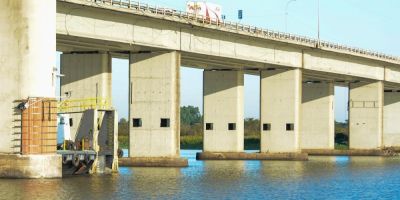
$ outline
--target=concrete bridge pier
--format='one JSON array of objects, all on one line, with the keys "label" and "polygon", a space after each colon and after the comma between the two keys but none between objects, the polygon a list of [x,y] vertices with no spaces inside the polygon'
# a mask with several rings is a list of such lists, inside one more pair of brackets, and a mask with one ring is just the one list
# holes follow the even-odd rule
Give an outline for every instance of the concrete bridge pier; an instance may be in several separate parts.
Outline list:
[{"label": "concrete bridge pier", "polygon": [[384,94],[383,127],[383,146],[386,147],[394,147],[395,149],[399,149],[400,147],[400,95],[400,91],[398,90],[385,90]]},{"label": "concrete bridge pier", "polygon": [[[0,177],[13,178],[57,178],[62,176],[61,169],[61,156],[56,155],[56,140],[46,139],[47,148],[39,144],[46,134],[53,136],[54,132],[35,131],[35,140],[25,136],[34,132],[29,128],[31,123],[43,127],[45,123],[50,124],[52,120],[35,121],[31,119],[27,120],[22,116],[24,112],[16,106],[22,102],[32,102],[34,97],[37,106],[46,99],[54,101],[55,95],[55,77],[56,25],[56,0],[5,0],[0,3],[0,81],[1,88],[0,97]],[[36,105],[26,103],[24,110],[32,110]],[[55,113],[48,112],[49,116],[55,117]],[[35,155],[31,154],[34,150]]]},{"label": "concrete bridge pier", "polygon": [[[302,74],[300,69],[289,70],[283,69],[267,69],[260,72],[260,92],[261,138],[261,151],[258,153],[248,153],[242,152],[244,143],[243,138],[243,76],[242,72],[228,71],[204,71],[204,78],[204,147],[203,152],[196,155],[196,159],[207,160],[308,160],[307,154],[300,152],[299,144],[301,97],[301,86]],[[232,120],[237,120],[236,123],[240,123],[239,129],[235,132],[229,130]],[[213,130],[206,130],[211,127],[206,123],[213,123]]]},{"label": "concrete bridge pier", "polygon": [[261,142],[261,152],[282,153],[295,152],[295,153],[299,152],[299,141],[301,117],[302,71],[299,69],[279,69],[271,68],[266,70],[262,70],[260,74],[260,102]]},{"label": "concrete bridge pier", "polygon": [[212,70],[205,70],[203,73],[203,114],[204,112],[203,125],[204,134],[203,143],[203,152],[244,152],[244,96],[243,92],[244,88],[244,76],[243,71],[238,71],[234,70],[230,71]]},{"label": "concrete bridge pier", "polygon": [[[112,94],[111,90],[112,86],[111,56],[107,53],[96,53],[79,52],[75,53],[65,53],[61,54],[60,65],[60,70],[62,75],[60,84],[61,88],[60,95],[65,99],[78,99],[85,103],[93,102],[93,98],[100,104],[107,104],[111,105],[112,99],[111,100]],[[72,120],[71,129],[71,134],[72,138],[75,138],[79,124],[83,114],[82,112],[69,113]],[[80,111],[78,107],[75,111]]]},{"label": "concrete bridge pier", "polygon": [[89,145],[91,149],[98,152],[92,168],[91,173],[107,173],[111,171],[116,171],[118,167],[118,160],[113,155],[117,155],[118,141],[118,116],[116,111],[105,111],[112,108],[112,67],[111,62],[112,58],[109,53],[89,52],[73,52],[71,53],[65,53],[61,54],[60,65],[60,72],[64,75],[61,79],[60,86],[61,84],[60,93],[64,101],[70,104],[71,108],[62,111],[69,115],[71,139],[77,144],[84,138],[89,139]]},{"label": "concrete bridge pier", "polygon": [[120,159],[120,166],[156,166],[183,167],[188,165],[187,159],[180,158],[180,56],[180,52],[174,51],[170,52],[160,52],[130,53],[130,91],[129,102],[130,112],[129,123],[130,125],[129,158]]},{"label": "concrete bridge pier", "polygon": [[356,82],[350,83],[349,100],[349,148],[352,149],[368,150],[375,149],[379,149],[382,147],[383,127],[383,98],[384,92],[382,80],[369,83],[363,82]]},{"label": "concrete bridge pier", "polygon": [[75,53],[65,53],[61,54],[60,64],[61,72],[64,75],[61,79],[61,95],[70,98],[90,98],[107,99],[111,100],[112,95],[111,94],[111,56],[107,53],[73,52]]},{"label": "concrete bridge pier", "polygon": [[301,125],[300,142],[301,151],[314,150],[334,150],[334,85],[332,82],[322,81],[305,81],[302,85]]},{"label": "concrete bridge pier", "polygon": [[289,69],[269,68],[260,71],[260,124],[261,134],[260,155],[261,157],[266,156],[266,159],[283,160],[307,160],[308,158],[306,153],[301,153],[299,140],[300,134],[301,123],[300,119],[301,115],[302,79],[302,71],[299,69]]}]

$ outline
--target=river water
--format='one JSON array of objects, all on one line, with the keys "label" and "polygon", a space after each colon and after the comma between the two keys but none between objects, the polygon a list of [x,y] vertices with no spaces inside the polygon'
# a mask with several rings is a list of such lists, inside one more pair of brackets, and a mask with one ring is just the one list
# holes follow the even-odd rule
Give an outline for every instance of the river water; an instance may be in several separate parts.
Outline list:
[{"label": "river water", "polygon": [[0,179],[0,199],[400,199],[400,158],[366,157],[310,157],[310,161],[195,161],[195,151],[189,150],[182,150],[182,156],[189,158],[189,168],[132,168],[120,167],[120,174],[71,177],[61,179],[25,180]]}]

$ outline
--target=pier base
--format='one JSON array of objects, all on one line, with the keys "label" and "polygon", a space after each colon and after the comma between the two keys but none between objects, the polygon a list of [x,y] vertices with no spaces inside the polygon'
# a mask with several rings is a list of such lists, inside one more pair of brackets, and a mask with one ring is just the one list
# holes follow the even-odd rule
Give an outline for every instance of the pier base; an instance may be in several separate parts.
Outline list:
[{"label": "pier base", "polygon": [[302,152],[307,154],[311,156],[392,156],[397,155],[397,153],[396,149],[392,148],[388,148],[386,149],[357,149],[341,150],[321,149],[303,149]]},{"label": "pier base", "polygon": [[31,155],[9,154],[0,154],[0,178],[62,178],[62,163],[61,156],[53,154],[47,155]]},{"label": "pier base", "polygon": [[306,153],[296,153],[292,152],[282,153],[254,153],[234,152],[224,153],[204,152],[200,152],[196,154],[196,159],[199,160],[278,160],[299,161],[307,161],[308,159],[308,154]]},{"label": "pier base", "polygon": [[125,157],[123,158],[119,158],[119,166],[122,167],[187,167],[188,165],[188,160],[185,158],[178,157],[174,158],[170,157]]}]

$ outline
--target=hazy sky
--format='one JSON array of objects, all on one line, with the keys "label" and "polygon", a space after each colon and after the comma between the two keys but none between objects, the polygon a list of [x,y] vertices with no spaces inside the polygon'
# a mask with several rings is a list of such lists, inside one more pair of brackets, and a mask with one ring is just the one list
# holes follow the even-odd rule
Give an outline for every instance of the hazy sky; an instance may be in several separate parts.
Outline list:
[{"label": "hazy sky", "polygon": [[[385,53],[400,56],[400,10],[400,0],[320,0],[320,34],[322,40],[379,51]],[[229,0],[208,1],[222,6],[222,11],[228,21],[238,22],[237,13],[239,9],[243,10],[243,16],[242,23],[284,32],[285,28],[285,10],[288,0],[253,0],[249,1]],[[288,5],[287,31],[299,35],[309,36],[315,38],[317,37],[317,5],[318,0],[295,0]],[[120,117],[127,117],[128,113],[128,60],[113,59],[113,102],[119,113]],[[181,67],[181,105],[193,105],[201,108],[202,102],[202,70]],[[245,75],[245,117],[259,118],[259,76]],[[340,121],[347,119],[347,88],[337,88],[335,90],[335,118]],[[185,10],[186,0],[148,0],[140,2],[181,10]]]}]

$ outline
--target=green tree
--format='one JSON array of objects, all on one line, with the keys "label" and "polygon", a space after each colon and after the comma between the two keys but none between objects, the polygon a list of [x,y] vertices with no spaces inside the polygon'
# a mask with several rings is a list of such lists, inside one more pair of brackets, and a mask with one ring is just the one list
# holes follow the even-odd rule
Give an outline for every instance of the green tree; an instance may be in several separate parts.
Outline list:
[{"label": "green tree", "polygon": [[249,118],[245,118],[244,121],[244,135],[259,135],[260,133],[260,123],[259,119]]},{"label": "green tree", "polygon": [[182,106],[180,110],[180,114],[181,124],[188,125],[193,125],[201,122],[202,115],[201,117],[201,115],[198,107],[190,106]]},{"label": "green tree", "polygon": [[195,135],[202,134],[202,125],[201,120],[202,122],[202,117],[201,115],[198,107],[190,106],[182,106],[180,111],[181,115],[180,117],[181,121],[181,127],[180,125],[181,135]]},{"label": "green tree", "polygon": [[118,135],[121,136],[128,136],[129,129],[128,125],[128,121],[124,118],[121,118],[119,122],[118,123]]},{"label": "green tree", "polygon": [[335,145],[342,145],[341,148],[345,147],[344,146],[348,147],[349,141],[349,135],[348,122],[347,120],[344,122],[339,122],[335,121]]}]

